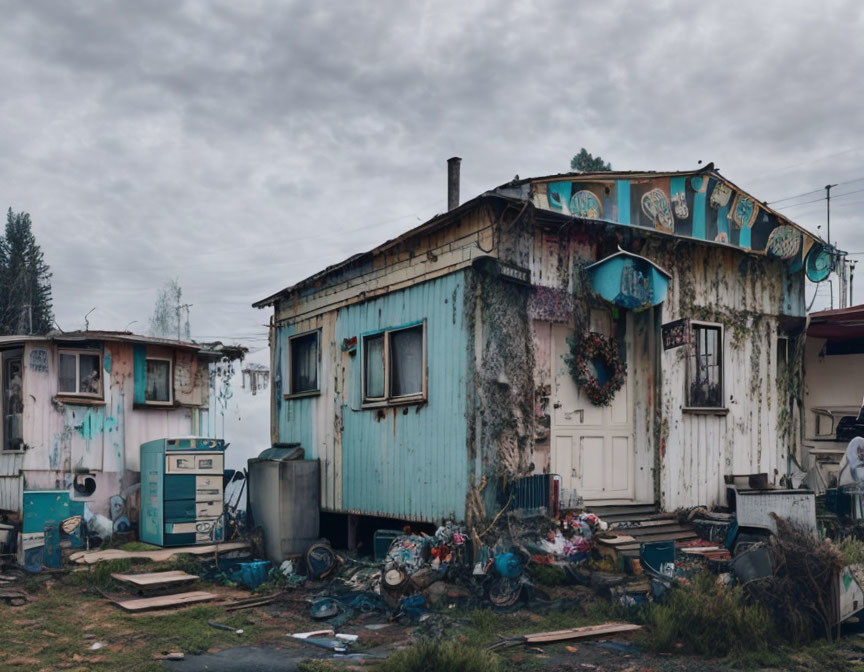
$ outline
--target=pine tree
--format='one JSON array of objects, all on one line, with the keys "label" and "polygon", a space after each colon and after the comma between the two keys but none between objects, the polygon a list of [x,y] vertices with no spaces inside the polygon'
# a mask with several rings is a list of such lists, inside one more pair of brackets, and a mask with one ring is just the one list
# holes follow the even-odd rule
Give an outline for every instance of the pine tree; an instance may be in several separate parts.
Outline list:
[{"label": "pine tree", "polygon": [[4,237],[0,237],[0,334],[45,334],[51,329],[53,321],[51,286],[51,273],[33,233],[29,213],[13,213],[10,207],[8,211]]},{"label": "pine tree", "polygon": [[583,147],[578,154],[571,159],[571,170],[577,170],[583,172],[591,172],[612,171],[611,163],[605,162],[599,155],[595,157]]},{"label": "pine tree", "polygon": [[[176,279],[171,279],[166,282],[158,292],[153,314],[150,319],[150,335],[166,338],[179,339],[183,337],[189,339],[188,305],[181,305],[182,289]],[[186,309],[186,317],[185,326],[181,319],[181,312]]]}]

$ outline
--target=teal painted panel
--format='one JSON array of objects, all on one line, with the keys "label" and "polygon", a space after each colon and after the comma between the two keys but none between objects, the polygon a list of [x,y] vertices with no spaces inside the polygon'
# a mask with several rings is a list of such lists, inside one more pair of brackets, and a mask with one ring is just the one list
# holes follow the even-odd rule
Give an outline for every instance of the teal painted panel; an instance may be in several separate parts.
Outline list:
[{"label": "teal painted panel", "polygon": [[73,515],[70,510],[70,497],[68,491],[24,491],[23,496],[23,512],[22,533],[26,534],[35,533],[43,533],[46,526],[52,524],[56,525]]},{"label": "teal painted panel", "polygon": [[195,475],[175,474],[170,475],[166,475],[164,479],[164,499],[167,501],[171,500],[194,499],[196,495],[196,479]]},{"label": "teal painted panel", "polygon": [[631,185],[629,180],[618,180],[616,184],[617,202],[617,221],[622,224],[631,224]]},{"label": "teal painted panel", "polygon": [[141,477],[140,509],[139,520],[139,539],[144,542],[159,545],[163,545],[164,533],[162,522],[163,490],[164,464],[164,441],[157,440],[142,444],[140,457]]},{"label": "teal painted panel", "polygon": [[146,401],[145,395],[146,383],[146,346],[140,345],[133,345],[133,367],[134,389],[134,403],[143,405]]},{"label": "teal painted panel", "polygon": [[[347,367],[345,401],[342,411],[342,484],[343,510],[397,517],[414,517],[429,520],[464,519],[465,498],[468,486],[467,415],[473,348],[464,307],[466,272],[459,272],[339,310],[335,327],[335,344],[322,343],[323,348],[338,348],[344,339],[426,320],[427,404],[374,409],[362,409],[362,354],[339,359]],[[317,437],[318,404],[325,402],[321,396],[283,401],[279,419],[280,442],[301,442],[309,459],[321,458],[321,437]],[[293,330],[284,327],[280,334],[278,349],[283,350]],[[325,478],[335,478],[325,464]]]},{"label": "teal painted panel", "polygon": [[697,182],[699,189],[693,193],[692,233],[692,238],[702,239],[706,239],[706,191],[703,184],[704,178],[693,178],[690,183]]}]

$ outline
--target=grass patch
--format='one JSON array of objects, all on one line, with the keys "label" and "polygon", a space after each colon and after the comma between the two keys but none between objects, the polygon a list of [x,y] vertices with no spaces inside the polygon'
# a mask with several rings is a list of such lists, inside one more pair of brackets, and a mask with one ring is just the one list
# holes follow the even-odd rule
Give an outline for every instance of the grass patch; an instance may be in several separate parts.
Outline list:
[{"label": "grass patch", "polygon": [[666,604],[656,605],[645,612],[650,633],[640,638],[640,645],[664,652],[679,650],[686,653],[709,656],[723,657],[737,653],[755,656],[763,654],[778,640],[776,630],[766,610],[757,604],[748,604],[742,588],[720,585],[713,574],[703,572],[696,575],[691,585],[671,590]]},{"label": "grass patch", "polygon": [[481,648],[451,642],[443,643],[422,642],[414,646],[399,651],[374,669],[378,672],[404,672],[408,670],[415,672],[500,672],[504,669],[502,661],[498,656]]},{"label": "grass patch", "polygon": [[69,579],[72,584],[77,586],[91,588],[100,588],[106,591],[116,585],[116,581],[111,576],[112,573],[123,573],[127,572],[131,569],[133,564],[131,559],[125,558],[109,561],[96,563],[87,567],[87,571],[77,571],[70,574]]},{"label": "grass patch", "polygon": [[135,552],[154,551],[165,550],[161,547],[143,542],[137,541],[130,541],[119,546],[119,549],[130,552]]}]

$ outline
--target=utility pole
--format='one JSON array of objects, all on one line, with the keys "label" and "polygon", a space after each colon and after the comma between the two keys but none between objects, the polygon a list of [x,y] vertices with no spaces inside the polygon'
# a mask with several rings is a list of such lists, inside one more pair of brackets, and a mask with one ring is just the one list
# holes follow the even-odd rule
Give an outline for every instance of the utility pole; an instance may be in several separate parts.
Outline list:
[{"label": "utility pole", "polygon": [[854,286],[854,272],[857,262],[858,261],[852,260],[849,267],[849,305],[854,306],[853,294]]},{"label": "utility pole", "polygon": [[827,241],[830,245],[831,242],[830,229],[830,190],[834,187],[839,185],[835,184],[830,184],[825,186],[826,194],[827,220]]}]

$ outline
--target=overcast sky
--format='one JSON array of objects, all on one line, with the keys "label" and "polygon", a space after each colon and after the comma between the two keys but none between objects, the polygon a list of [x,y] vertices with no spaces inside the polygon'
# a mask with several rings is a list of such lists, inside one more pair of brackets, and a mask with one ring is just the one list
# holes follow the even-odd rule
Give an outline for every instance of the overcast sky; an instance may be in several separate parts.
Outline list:
[{"label": "overcast sky", "polygon": [[[0,1],[0,206],[29,212],[52,271],[56,318],[62,329],[84,328],[83,315],[92,308],[90,328],[145,330],[159,284],[177,277],[191,308],[193,338],[240,341],[259,351],[252,358],[265,360],[267,311],[252,310],[249,304],[357,251],[364,251],[446,209],[446,158],[462,156],[463,200],[512,178],[562,172],[582,145],[620,169],[678,170],[713,161],[723,174],[762,200],[777,200],[835,184],[831,235],[848,251],[864,253],[857,213],[864,207],[863,4],[859,2],[578,2],[418,2],[116,1]],[[776,204],[808,229],[824,223],[825,204],[820,191]],[[856,296],[864,301],[864,265],[860,267]],[[825,289],[815,306],[828,303]]]}]

